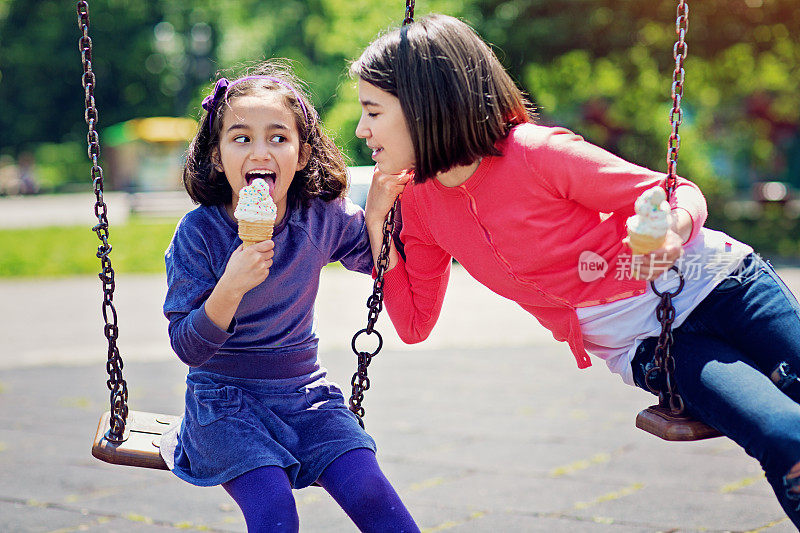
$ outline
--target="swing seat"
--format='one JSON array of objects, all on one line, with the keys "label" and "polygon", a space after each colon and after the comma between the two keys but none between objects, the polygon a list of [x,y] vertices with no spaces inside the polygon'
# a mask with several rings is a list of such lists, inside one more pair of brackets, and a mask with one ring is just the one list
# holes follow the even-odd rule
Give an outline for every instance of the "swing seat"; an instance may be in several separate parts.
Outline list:
[{"label": "swing seat", "polygon": [[670,409],[659,405],[653,405],[641,411],[636,417],[636,427],[667,441],[691,441],[700,440],[722,436],[718,430],[685,414],[679,415],[673,414]]},{"label": "swing seat", "polygon": [[105,437],[110,429],[110,412],[106,411],[100,419],[92,448],[92,455],[98,459],[113,464],[167,470],[167,466],[160,454],[159,444],[161,437],[171,425],[180,422],[181,416],[159,414],[136,411],[129,411],[123,436],[124,441],[118,443],[110,441]]}]

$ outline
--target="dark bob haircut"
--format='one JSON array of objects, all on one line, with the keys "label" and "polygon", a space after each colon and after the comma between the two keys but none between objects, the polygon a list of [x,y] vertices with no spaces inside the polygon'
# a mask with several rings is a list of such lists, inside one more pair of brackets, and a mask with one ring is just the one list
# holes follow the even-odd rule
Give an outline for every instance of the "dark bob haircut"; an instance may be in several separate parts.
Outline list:
[{"label": "dark bob haircut", "polygon": [[[310,151],[307,166],[295,173],[288,192],[288,202],[307,205],[312,198],[318,197],[328,201],[345,195],[348,185],[345,158],[322,128],[319,116],[306,94],[300,81],[295,77],[286,61],[272,60],[263,62],[248,70],[243,76],[259,75],[277,78],[294,88],[294,92],[283,85],[270,80],[260,79],[245,80],[231,86],[214,107],[213,120],[209,120],[210,113],[204,111],[195,137],[189,147],[183,174],[183,183],[193,202],[205,205],[229,204],[232,200],[232,191],[225,174],[216,170],[212,160],[213,150],[219,143],[224,114],[231,100],[240,96],[278,93],[283,97],[285,105],[292,112],[300,138],[301,148]],[[304,105],[308,118],[303,113]]]},{"label": "dark bob haircut", "polygon": [[467,24],[453,17],[438,14],[428,16],[416,22],[385,34],[372,42],[350,68],[350,74],[398,97],[411,135],[415,151],[415,181],[422,182],[456,166],[470,164],[483,156],[500,155],[494,143],[507,136],[512,126],[533,120],[532,106],[504,69],[490,48]]}]

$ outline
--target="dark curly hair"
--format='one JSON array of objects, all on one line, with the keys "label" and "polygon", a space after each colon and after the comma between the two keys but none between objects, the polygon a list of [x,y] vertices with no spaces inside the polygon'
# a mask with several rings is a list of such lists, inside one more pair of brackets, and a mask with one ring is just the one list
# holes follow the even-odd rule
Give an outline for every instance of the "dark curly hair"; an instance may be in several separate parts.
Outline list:
[{"label": "dark curly hair", "polygon": [[282,95],[287,106],[293,113],[301,145],[307,144],[310,150],[307,166],[296,172],[288,191],[289,203],[299,203],[307,206],[311,199],[318,197],[327,202],[346,195],[348,183],[345,158],[322,127],[318,113],[311,103],[302,83],[293,73],[287,61],[269,60],[250,68],[244,76],[267,76],[279,79],[294,88],[294,92],[282,84],[262,78],[244,80],[231,86],[224,96],[214,103],[213,112],[204,111],[200,121],[197,133],[189,147],[183,173],[183,183],[191,199],[196,203],[206,205],[229,204],[232,200],[232,191],[224,173],[216,170],[212,160],[213,149],[218,145],[223,122],[224,110],[232,99],[262,91],[275,91]]}]

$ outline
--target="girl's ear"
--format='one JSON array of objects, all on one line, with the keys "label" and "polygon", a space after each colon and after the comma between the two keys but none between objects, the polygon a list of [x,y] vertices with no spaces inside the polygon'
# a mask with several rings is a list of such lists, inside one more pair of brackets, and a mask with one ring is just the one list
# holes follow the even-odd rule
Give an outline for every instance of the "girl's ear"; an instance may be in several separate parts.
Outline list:
[{"label": "girl's ear", "polygon": [[305,168],[310,158],[311,152],[311,146],[307,143],[303,143],[300,148],[300,157],[299,155],[296,171],[299,171]]},{"label": "girl's ear", "polygon": [[224,172],[224,168],[222,167],[219,148],[218,146],[214,146],[211,151],[211,161],[216,171],[222,173]]}]

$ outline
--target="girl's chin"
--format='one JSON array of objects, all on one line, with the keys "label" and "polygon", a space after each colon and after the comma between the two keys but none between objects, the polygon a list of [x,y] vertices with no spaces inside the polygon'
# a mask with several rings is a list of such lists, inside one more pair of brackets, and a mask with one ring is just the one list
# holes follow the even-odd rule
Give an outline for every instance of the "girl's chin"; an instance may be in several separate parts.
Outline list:
[{"label": "girl's chin", "polygon": [[413,170],[414,165],[396,165],[378,162],[377,165],[379,171],[384,174],[400,174],[407,171]]}]

